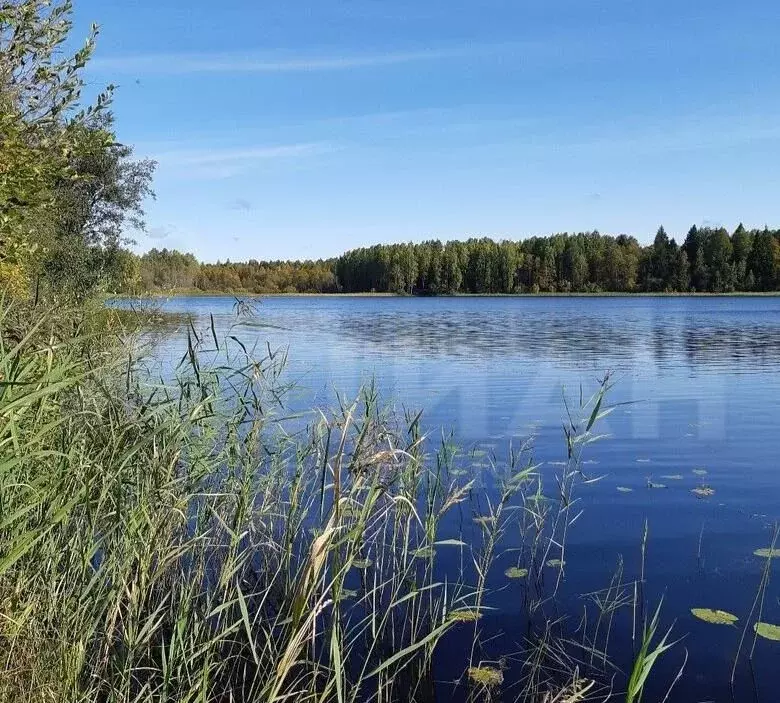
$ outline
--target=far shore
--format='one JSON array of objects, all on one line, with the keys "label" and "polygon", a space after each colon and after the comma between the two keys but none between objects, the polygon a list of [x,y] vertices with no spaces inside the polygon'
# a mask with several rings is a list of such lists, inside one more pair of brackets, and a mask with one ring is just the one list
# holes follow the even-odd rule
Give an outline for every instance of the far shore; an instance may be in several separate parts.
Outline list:
[{"label": "far shore", "polygon": [[176,290],[174,291],[154,291],[137,294],[114,293],[104,295],[105,299],[157,299],[195,297],[210,298],[253,299],[266,298],[305,298],[322,297],[345,298],[511,298],[608,298],[612,297],[629,298],[687,298],[780,297],[780,291],[693,292],[550,292],[528,293],[457,293],[424,295],[402,294],[387,292],[317,293],[260,293],[240,292]]}]

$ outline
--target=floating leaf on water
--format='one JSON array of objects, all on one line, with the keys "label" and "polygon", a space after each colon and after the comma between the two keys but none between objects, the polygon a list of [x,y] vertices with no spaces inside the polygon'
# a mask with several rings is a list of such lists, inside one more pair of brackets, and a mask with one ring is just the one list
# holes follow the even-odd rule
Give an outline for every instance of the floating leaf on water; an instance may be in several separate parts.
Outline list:
[{"label": "floating leaf on water", "polygon": [[358,596],[358,591],[350,589],[342,589],[339,598],[341,600],[349,598],[353,598]]},{"label": "floating leaf on water", "polygon": [[518,579],[525,578],[528,574],[528,569],[515,567],[511,567],[504,572],[506,577],[512,579]]},{"label": "floating leaf on water", "polygon": [[487,452],[483,450],[478,449],[474,449],[470,454],[474,457],[483,457],[487,456]]},{"label": "floating leaf on water", "polygon": [[698,468],[700,469],[693,469],[692,473],[696,475],[703,476],[708,474],[706,473],[708,473],[706,469]]},{"label": "floating leaf on water", "polygon": [[664,489],[668,487],[664,484],[658,483],[651,482],[653,481],[648,481],[647,484],[648,488],[653,489]]},{"label": "floating leaf on water", "polygon": [[582,481],[583,485],[590,485],[598,482],[606,478],[607,474],[606,474],[599,476],[585,479]]},{"label": "floating leaf on water", "polygon": [[493,525],[495,522],[495,517],[491,516],[480,516],[474,518],[473,521],[474,523],[479,524],[485,526]]},{"label": "floating leaf on water", "polygon": [[460,540],[456,539],[446,539],[440,541],[434,542],[435,546],[466,546],[466,543]]},{"label": "floating leaf on water", "polygon": [[534,481],[534,477],[529,473],[525,472],[521,472],[514,475],[508,479],[507,484],[514,487],[518,486]]},{"label": "floating leaf on water", "polygon": [[551,559],[546,562],[546,566],[547,566],[551,568],[562,568],[565,564],[565,562],[560,559]]},{"label": "floating leaf on water", "polygon": [[634,492],[633,491],[633,489],[629,487],[621,486],[617,486],[617,491],[624,493]]},{"label": "floating leaf on water", "polygon": [[765,558],[780,558],[780,549],[776,548],[775,549],[765,548],[754,550],[754,555]]},{"label": "floating leaf on water", "polygon": [[726,625],[733,625],[738,621],[738,617],[725,611],[702,608],[694,608],[690,611],[695,617],[711,624]]},{"label": "floating leaf on water", "polygon": [[435,556],[435,550],[431,547],[425,547],[418,549],[414,552],[414,556],[420,558],[429,558]]},{"label": "floating leaf on water", "polygon": [[462,609],[464,610],[459,610],[451,611],[447,616],[447,620],[454,622],[474,622],[482,617],[481,613],[475,610]]},{"label": "floating leaf on water", "polygon": [[482,666],[480,667],[470,667],[468,670],[468,675],[471,680],[487,687],[494,687],[503,684],[503,674],[501,670],[493,667]]},{"label": "floating leaf on water", "polygon": [[368,569],[373,563],[371,559],[357,559],[352,562],[353,567],[363,570]]},{"label": "floating leaf on water", "polygon": [[650,463],[651,460],[648,458],[637,458],[636,461],[638,463]]},{"label": "floating leaf on water", "polygon": [[715,494],[715,490],[708,486],[700,486],[700,487],[693,488],[691,492],[699,498],[703,498],[710,497]]},{"label": "floating leaf on water", "polygon": [[453,476],[457,477],[467,475],[468,471],[465,469],[451,469],[449,473]]},{"label": "floating leaf on water", "polygon": [[684,477],[680,474],[673,474],[669,475],[663,475],[660,477],[666,480],[683,480]]},{"label": "floating leaf on water", "polygon": [[762,622],[757,622],[754,626],[754,630],[757,635],[769,640],[780,642],[780,625],[776,625]]}]

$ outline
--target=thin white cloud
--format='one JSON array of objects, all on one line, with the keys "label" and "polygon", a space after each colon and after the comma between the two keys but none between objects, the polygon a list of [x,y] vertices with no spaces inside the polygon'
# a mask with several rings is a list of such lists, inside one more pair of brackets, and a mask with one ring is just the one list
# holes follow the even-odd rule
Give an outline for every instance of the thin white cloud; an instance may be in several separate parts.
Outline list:
[{"label": "thin white cloud", "polygon": [[163,149],[150,152],[149,155],[159,163],[159,174],[189,180],[216,180],[228,178],[244,173],[260,166],[265,163],[300,159],[333,152],[338,147],[328,142],[306,142],[282,145],[264,146],[199,146],[195,148],[180,148],[168,150]]},{"label": "thin white cloud", "polygon": [[313,155],[331,151],[335,148],[328,143],[318,142],[285,145],[237,147],[223,148],[217,147],[211,148],[181,149],[158,153],[153,157],[163,166],[190,167],[198,167],[234,164],[245,164],[274,159]]},{"label": "thin white cloud", "polygon": [[88,64],[91,70],[102,72],[138,74],[143,75],[175,75],[205,73],[270,73],[338,71],[343,70],[387,66],[417,62],[455,58],[496,49],[487,47],[457,47],[450,49],[441,49],[344,56],[281,57],[265,56],[250,53],[174,54],[133,55],[109,57],[96,57]]}]

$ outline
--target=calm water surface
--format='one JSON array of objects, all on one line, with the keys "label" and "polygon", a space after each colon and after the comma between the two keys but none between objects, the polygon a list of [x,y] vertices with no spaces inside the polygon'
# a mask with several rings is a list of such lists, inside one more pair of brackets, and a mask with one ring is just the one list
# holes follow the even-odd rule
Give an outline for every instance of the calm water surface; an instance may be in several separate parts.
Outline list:
[{"label": "calm water surface", "polygon": [[[577,617],[586,603],[579,594],[606,586],[621,554],[625,561],[627,578],[635,578],[644,523],[648,521],[648,599],[655,603],[664,595],[664,621],[686,638],[665,661],[647,701],[661,700],[687,649],[689,656],[685,676],[668,700],[684,702],[732,700],[727,682],[742,628],[710,626],[691,617],[690,607],[725,608],[747,621],[764,564],[752,551],[770,544],[772,523],[780,518],[780,462],[778,458],[780,407],[780,298],[460,298],[277,297],[262,299],[255,318],[243,320],[232,331],[245,342],[289,348],[289,377],[298,383],[295,401],[301,408],[332,404],[336,392],[350,396],[373,377],[385,401],[399,408],[424,409],[424,425],[431,434],[452,430],[461,446],[482,448],[501,462],[510,443],[533,437],[534,457],[548,473],[566,456],[563,437],[564,395],[578,401],[581,385],[590,394],[608,370],[616,383],[608,398],[610,404],[623,403],[598,428],[610,437],[587,448],[585,470],[601,480],[577,489],[584,512],[569,540],[564,600]],[[779,701],[780,644],[759,640],[752,669],[741,667],[735,700]],[[523,633],[514,631],[512,616],[520,611],[517,592],[504,588],[491,598],[499,613],[484,620],[504,634],[496,640],[496,655],[520,649]],[[168,299],[165,309],[193,313],[204,326],[212,313],[221,332],[236,324],[232,298]],[[764,603],[764,621],[780,623],[780,575],[776,566]],[[179,332],[168,337],[155,353],[164,363],[179,359],[186,345]],[[690,491],[704,484],[716,490],[713,497],[699,500]],[[496,574],[514,564],[511,553],[498,558]],[[649,481],[666,488],[648,488]]]}]

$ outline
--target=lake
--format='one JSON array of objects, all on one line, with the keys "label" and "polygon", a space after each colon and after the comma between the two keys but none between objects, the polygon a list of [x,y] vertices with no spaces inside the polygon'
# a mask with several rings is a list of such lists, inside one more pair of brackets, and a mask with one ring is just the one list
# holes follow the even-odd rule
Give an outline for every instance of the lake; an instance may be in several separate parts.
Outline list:
[{"label": "lake", "polygon": [[[499,297],[418,298],[412,297],[264,297],[251,318],[236,319],[231,297],[172,298],[161,303],[166,310],[193,313],[196,327],[205,328],[212,314],[219,335],[229,330],[245,343],[289,349],[287,378],[296,384],[292,402],[300,408],[332,405],[337,395],[354,396],[361,385],[374,379],[385,403],[398,409],[423,409],[423,427],[434,439],[451,430],[457,443],[500,466],[511,442],[532,441],[534,460],[549,474],[566,458],[563,426],[566,416],[564,397],[576,404],[581,393],[592,394],[607,371],[613,383],[606,404],[618,406],[597,427],[607,437],[586,447],[583,468],[587,480],[577,489],[582,514],[569,537],[562,601],[572,617],[573,633],[584,608],[593,604],[581,595],[607,586],[621,555],[628,579],[637,577],[643,531],[647,523],[647,600],[654,606],[663,596],[662,623],[675,625],[672,637],[686,637],[656,669],[647,701],[660,701],[688,651],[686,670],[669,701],[730,701],[729,678],[744,624],[750,622],[745,648],[753,646],[751,610],[766,561],[752,553],[771,544],[773,523],[780,518],[780,479],[777,424],[780,419],[780,297]],[[744,664],[738,668],[736,700],[777,701],[775,669],[780,662],[780,643],[758,639],[751,669]],[[523,635],[512,616],[519,609],[516,593],[501,583],[490,598],[495,613],[484,618],[484,626],[496,628],[495,657],[521,650]],[[168,366],[186,351],[186,338],[181,331],[168,335],[155,349],[156,359]],[[780,623],[780,575],[776,567],[763,601],[762,621]],[[690,608],[720,608],[740,617],[737,627],[713,625],[693,618]],[[617,665],[627,667],[630,645],[618,648]],[[513,562],[511,554],[498,557],[497,574]],[[712,488],[714,494],[697,498],[696,488]],[[442,661],[442,680],[459,675],[449,671]]]}]

